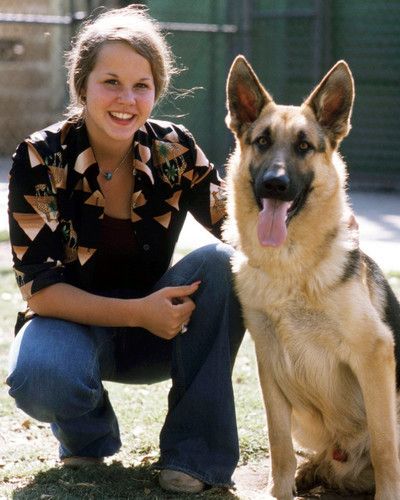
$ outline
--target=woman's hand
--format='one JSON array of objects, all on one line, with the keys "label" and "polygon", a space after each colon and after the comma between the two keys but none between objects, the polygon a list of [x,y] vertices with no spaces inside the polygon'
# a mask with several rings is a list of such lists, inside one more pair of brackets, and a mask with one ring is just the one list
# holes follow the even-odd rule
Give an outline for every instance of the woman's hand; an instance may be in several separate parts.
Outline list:
[{"label": "woman's hand", "polygon": [[195,304],[190,297],[199,287],[200,281],[187,286],[167,287],[162,289],[148,296],[141,299],[141,317],[140,326],[146,329],[157,336],[168,340],[173,338],[180,333],[183,326],[189,323],[191,315],[195,308]]}]

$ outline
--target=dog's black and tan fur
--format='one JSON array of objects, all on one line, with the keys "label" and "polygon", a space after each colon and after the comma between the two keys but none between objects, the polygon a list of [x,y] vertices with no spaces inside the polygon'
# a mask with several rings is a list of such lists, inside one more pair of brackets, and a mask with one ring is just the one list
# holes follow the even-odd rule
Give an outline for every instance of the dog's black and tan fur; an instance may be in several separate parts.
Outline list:
[{"label": "dog's black and tan fur", "polygon": [[[303,490],[320,483],[345,491],[367,491],[376,488],[375,500],[400,500],[400,476],[396,386],[395,340],[400,337],[400,306],[376,264],[359,250],[357,234],[346,192],[346,168],[337,151],[341,141],[349,132],[354,93],[353,79],[347,64],[341,60],[334,66],[300,107],[277,105],[262,86],[245,58],[239,55],[233,63],[228,80],[228,124],[236,138],[236,149],[228,164],[228,223],[225,236],[237,249],[233,264],[237,289],[243,308],[246,325],[255,342],[260,378],[267,415],[271,456],[271,477],[269,483],[269,495],[280,500],[292,499],[296,488]],[[308,461],[297,467],[292,439],[309,453]]]}]

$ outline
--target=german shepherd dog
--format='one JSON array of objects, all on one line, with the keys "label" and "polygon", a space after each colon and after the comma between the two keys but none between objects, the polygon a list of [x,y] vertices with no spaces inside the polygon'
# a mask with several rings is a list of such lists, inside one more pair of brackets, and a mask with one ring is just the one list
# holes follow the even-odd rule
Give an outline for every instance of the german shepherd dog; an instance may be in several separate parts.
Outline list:
[{"label": "german shepherd dog", "polygon": [[[228,202],[228,221],[224,237],[237,248],[233,263],[236,288],[242,305],[246,325],[255,342],[259,374],[267,416],[271,458],[271,473],[268,488],[268,495],[279,500],[291,500],[296,491],[305,491],[316,485],[324,485],[345,492],[375,491],[375,500],[400,500],[400,474],[396,384],[400,379],[395,357],[400,357],[400,306],[378,266],[359,249],[357,229],[346,192],[346,167],[338,152],[339,145],[349,131],[354,95],[353,77],[346,62],[338,61],[300,106],[278,105],[260,83],[252,68],[243,56],[238,56],[231,67],[227,85],[227,123],[236,137],[236,148],[227,165]],[[307,458],[297,469],[293,438]]]}]

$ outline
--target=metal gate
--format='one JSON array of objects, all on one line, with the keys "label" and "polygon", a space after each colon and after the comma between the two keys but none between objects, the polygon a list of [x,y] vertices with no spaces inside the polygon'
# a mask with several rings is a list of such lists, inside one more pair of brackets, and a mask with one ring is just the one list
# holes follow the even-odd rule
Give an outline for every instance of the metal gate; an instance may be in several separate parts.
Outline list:
[{"label": "metal gate", "polygon": [[[170,2],[161,0],[147,0],[151,13],[162,21],[178,21],[182,23],[195,20],[203,23],[203,31],[180,32],[172,26],[170,39],[174,49],[188,69],[179,82],[185,88],[201,86],[204,90],[197,91],[193,99],[182,103],[181,110],[187,115],[182,119],[201,141],[210,157],[220,165],[224,162],[231,145],[231,135],[224,130],[225,104],[225,83],[229,65],[238,52],[248,56],[258,75],[278,102],[299,104],[328,69],[339,59],[345,59],[350,65],[356,81],[356,97],[352,120],[353,127],[350,135],[344,142],[341,149],[348,162],[354,180],[385,185],[390,188],[395,177],[400,178],[400,97],[400,2],[396,0],[366,0],[350,2],[346,0],[212,0],[193,1],[177,0]],[[213,23],[213,30],[206,31],[206,23]],[[220,29],[226,25],[230,26],[228,30]],[[167,109],[173,114],[173,105]]]},{"label": "metal gate", "polygon": [[[308,43],[303,47],[308,64],[302,66],[301,77],[303,82],[312,82],[321,74],[325,61],[324,27],[326,13],[324,8],[325,0],[305,0],[301,2],[242,0],[206,0],[198,1],[176,0],[170,2],[163,0],[147,0],[147,4],[152,15],[160,21],[171,35],[169,39],[174,51],[187,69],[176,82],[178,88],[189,89],[194,88],[193,98],[164,104],[160,110],[161,114],[176,116],[183,115],[181,120],[195,135],[211,159],[219,165],[223,165],[232,146],[232,137],[225,125],[225,84],[228,70],[236,54],[241,53],[248,57],[262,79],[266,81],[278,99],[292,98],[293,91],[288,76],[282,69],[286,63],[285,42],[287,36],[286,27],[294,28]],[[263,28],[266,23],[273,23],[273,30],[268,31]],[[301,9],[295,6],[301,4]]]},{"label": "metal gate", "polygon": [[[277,100],[284,103],[300,103],[320,77],[337,59],[344,58],[349,62],[356,80],[357,95],[353,118],[353,131],[341,147],[353,172],[378,176],[400,174],[400,117],[397,111],[400,103],[400,2],[396,0],[366,0],[351,2],[339,0],[142,0],[148,7],[151,15],[161,22],[180,64],[187,69],[174,81],[174,93],[155,110],[155,116],[184,123],[192,132],[209,157],[218,165],[223,165],[232,145],[232,138],[225,125],[225,83],[228,70],[235,55],[241,53],[247,55],[261,79]],[[94,0],[0,0],[0,155],[8,155],[26,134],[60,118],[67,101],[63,54],[77,25],[96,5],[121,6],[134,2],[119,0],[100,1]],[[189,88],[192,97],[183,97]]]},{"label": "metal gate", "polygon": [[91,2],[76,2],[81,8],[72,1],[68,2],[45,0],[0,0],[0,156],[8,156],[26,135],[60,119],[66,103],[66,87],[63,55],[69,44],[75,28],[88,13]]}]

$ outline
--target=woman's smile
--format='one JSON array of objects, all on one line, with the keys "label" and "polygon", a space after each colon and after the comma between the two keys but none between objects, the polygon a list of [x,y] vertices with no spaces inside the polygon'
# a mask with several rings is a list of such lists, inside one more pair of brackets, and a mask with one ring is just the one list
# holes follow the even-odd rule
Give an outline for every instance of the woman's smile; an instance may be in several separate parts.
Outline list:
[{"label": "woman's smile", "polygon": [[115,123],[120,125],[122,126],[126,126],[130,125],[135,118],[136,115],[131,113],[113,112],[109,112],[109,114],[111,118]]}]

